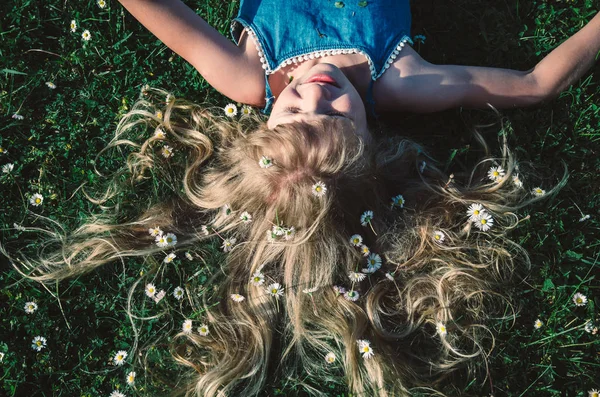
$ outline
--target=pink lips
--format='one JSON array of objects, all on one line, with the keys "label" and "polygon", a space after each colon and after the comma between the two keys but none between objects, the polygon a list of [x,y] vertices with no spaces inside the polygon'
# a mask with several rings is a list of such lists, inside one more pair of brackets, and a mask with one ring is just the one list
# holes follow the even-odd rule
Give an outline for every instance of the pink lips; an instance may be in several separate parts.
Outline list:
[{"label": "pink lips", "polygon": [[327,75],[323,74],[318,74],[311,77],[307,80],[306,79],[305,83],[310,83],[319,82],[333,85],[338,88],[340,88],[339,87],[336,81],[331,77]]}]

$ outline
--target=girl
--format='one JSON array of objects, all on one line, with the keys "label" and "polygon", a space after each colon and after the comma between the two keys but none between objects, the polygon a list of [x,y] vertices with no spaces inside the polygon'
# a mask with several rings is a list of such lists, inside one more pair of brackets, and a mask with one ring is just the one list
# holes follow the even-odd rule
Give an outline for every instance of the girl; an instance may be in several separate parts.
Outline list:
[{"label": "girl", "polygon": [[584,28],[545,57],[532,69],[525,72],[504,69],[448,65],[434,65],[425,61],[409,46],[411,21],[408,0],[393,0],[333,2],[329,0],[310,1],[248,0],[241,2],[239,13],[232,25],[232,33],[237,42],[237,46],[222,36],[184,4],[176,0],[121,0],[122,4],[143,24],[170,48],[192,64],[213,87],[234,101],[261,107],[270,115],[267,125],[271,128],[283,123],[312,120],[327,116],[342,117],[352,120],[360,134],[367,134],[365,104],[370,112],[391,111],[433,112],[457,106],[509,108],[534,105],[557,95],[578,79],[592,65],[600,47],[600,15],[596,15]]}]

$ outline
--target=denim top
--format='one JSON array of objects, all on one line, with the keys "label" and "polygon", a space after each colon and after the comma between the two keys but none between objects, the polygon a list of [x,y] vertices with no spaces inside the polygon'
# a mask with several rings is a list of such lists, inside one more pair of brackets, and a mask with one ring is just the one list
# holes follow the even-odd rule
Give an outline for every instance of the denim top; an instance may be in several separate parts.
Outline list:
[{"label": "denim top", "polygon": [[367,58],[372,76],[366,101],[374,108],[372,93],[373,82],[381,76],[392,63],[406,42],[412,43],[410,36],[411,18],[409,0],[348,0],[344,1],[326,0],[241,0],[239,14],[231,23],[231,33],[236,44],[244,27],[255,42],[265,74],[266,106],[262,113],[269,114],[274,100],[267,77],[286,65],[324,56],[338,54],[361,53]]}]

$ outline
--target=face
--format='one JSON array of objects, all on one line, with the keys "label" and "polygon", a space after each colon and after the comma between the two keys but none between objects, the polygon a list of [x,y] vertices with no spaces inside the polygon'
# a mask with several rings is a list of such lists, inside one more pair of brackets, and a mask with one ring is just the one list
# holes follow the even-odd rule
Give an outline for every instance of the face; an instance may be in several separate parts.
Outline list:
[{"label": "face", "polygon": [[281,93],[274,104],[271,114],[267,123],[268,128],[272,129],[278,125],[301,121],[310,121],[328,117],[338,117],[347,119],[353,122],[358,135],[366,139],[371,138],[367,128],[366,113],[362,100],[355,88],[339,68],[331,64],[322,63],[314,66],[302,76],[292,81]]}]

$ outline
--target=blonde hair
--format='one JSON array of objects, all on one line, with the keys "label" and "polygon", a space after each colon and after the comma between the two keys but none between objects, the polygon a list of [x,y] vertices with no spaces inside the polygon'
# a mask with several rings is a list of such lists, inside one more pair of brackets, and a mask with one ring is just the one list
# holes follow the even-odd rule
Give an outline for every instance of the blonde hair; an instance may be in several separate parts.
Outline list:
[{"label": "blonde hair", "polygon": [[[414,387],[429,387],[455,369],[471,365],[473,357],[485,358],[493,346],[493,334],[485,324],[510,306],[502,288],[518,266],[529,266],[527,253],[507,235],[520,222],[514,211],[539,198],[530,198],[513,180],[517,163],[504,141],[502,157],[483,159],[467,178],[445,176],[417,143],[396,136],[367,144],[357,136],[351,123],[333,117],[319,122],[286,124],[269,131],[259,117],[250,115],[237,122],[216,116],[204,107],[169,97],[162,117],[158,117],[153,99],[167,97],[166,91],[145,89],[143,97],[119,123],[115,137],[106,150],[117,148],[127,156],[127,164],[115,174],[104,194],[91,200],[107,209],[123,191],[146,179],[161,178],[174,186],[171,198],[135,203],[136,216],[123,220],[118,204],[60,240],[61,249],[37,260],[22,259],[20,268],[32,278],[43,282],[83,274],[107,262],[128,257],[152,257],[164,249],[155,246],[147,229],[158,226],[179,236],[177,250],[213,237],[237,242],[224,260],[218,292],[205,294],[196,307],[202,307],[211,334],[179,333],[172,349],[176,361],[191,368],[183,395],[208,396],[258,395],[269,383],[272,372],[290,378],[310,395],[326,395],[312,382],[345,383],[355,395],[404,396]],[[485,233],[476,229],[466,214],[468,205],[479,203],[493,218],[493,227]],[[365,246],[383,258],[381,269],[366,269],[364,254],[348,240],[359,233]],[[155,150],[163,141],[162,133],[184,158],[181,162],[164,162]],[[492,182],[481,179],[481,169],[486,163],[504,167],[505,175]],[[357,346],[366,339],[375,355],[363,359]],[[139,144],[135,141],[149,126],[159,133]],[[265,285],[280,282],[283,296],[271,296]],[[340,287],[360,293],[355,302],[340,292]],[[350,281],[349,272],[368,273],[364,281]],[[361,215],[370,209],[375,213],[371,221],[361,225]],[[257,273],[267,281],[255,286],[250,279]],[[251,223],[239,219],[243,210],[252,215]],[[237,303],[228,297],[240,293],[246,300]],[[323,358],[333,352],[336,361],[328,365]],[[392,197],[400,195],[406,203],[392,203]],[[319,181],[326,189],[313,191]],[[436,232],[444,236],[441,242],[433,237]]]}]

